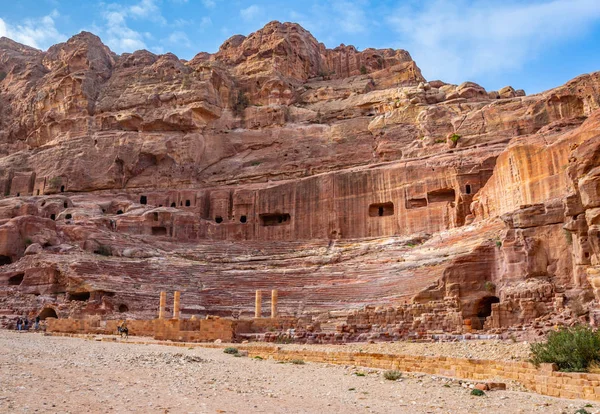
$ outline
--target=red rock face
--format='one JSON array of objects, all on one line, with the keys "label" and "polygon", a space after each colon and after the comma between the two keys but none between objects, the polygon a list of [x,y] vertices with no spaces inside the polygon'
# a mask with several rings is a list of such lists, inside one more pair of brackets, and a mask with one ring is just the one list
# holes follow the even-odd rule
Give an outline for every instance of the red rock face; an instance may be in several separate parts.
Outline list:
[{"label": "red rock face", "polygon": [[595,211],[600,204],[595,177],[598,130],[600,73],[584,75],[556,89],[529,97],[509,86],[493,92],[471,82],[455,85],[426,81],[406,50],[357,50],[350,45],[328,50],[298,24],[273,22],[253,34],[229,38],[213,56],[203,52],[187,63],[171,54],[157,56],[145,50],[117,56],[94,35],[84,32],[43,52],[0,38],[0,44],[0,166],[0,310],[5,325],[22,313],[79,317],[85,315],[155,317],[160,290],[182,290],[183,315],[251,313],[255,289],[278,289],[281,314],[320,314],[321,322],[340,316],[349,324],[342,332],[358,332],[373,323],[395,333],[497,329],[518,325],[536,326],[583,317],[594,323],[600,290]]}]

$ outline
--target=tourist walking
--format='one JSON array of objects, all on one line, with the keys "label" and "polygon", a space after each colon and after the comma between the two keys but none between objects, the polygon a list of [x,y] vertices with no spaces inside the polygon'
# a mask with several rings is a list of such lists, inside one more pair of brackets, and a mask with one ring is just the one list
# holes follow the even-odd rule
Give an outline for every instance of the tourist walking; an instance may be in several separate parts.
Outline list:
[{"label": "tourist walking", "polygon": [[39,325],[40,319],[39,314],[37,317],[36,315],[35,322],[35,329],[36,331],[39,330]]},{"label": "tourist walking", "polygon": [[23,324],[24,330],[28,330],[29,328],[29,321],[27,317],[25,317],[24,322],[24,326]]},{"label": "tourist walking", "polygon": [[19,316],[16,323],[17,331],[21,331],[22,323],[22,321],[20,317]]}]

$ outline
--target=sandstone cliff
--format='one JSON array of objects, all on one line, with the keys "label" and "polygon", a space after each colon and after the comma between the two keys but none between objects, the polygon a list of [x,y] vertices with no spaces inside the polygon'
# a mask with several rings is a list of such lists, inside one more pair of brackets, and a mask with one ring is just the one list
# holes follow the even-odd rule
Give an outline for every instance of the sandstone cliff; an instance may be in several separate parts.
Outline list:
[{"label": "sandstone cliff", "polygon": [[406,50],[358,50],[348,45],[329,50],[298,24],[272,22],[253,34],[229,38],[215,54],[200,53],[190,61],[143,51],[117,56],[93,34],[84,32],[43,52],[0,38],[0,224],[0,312],[6,324],[22,313],[78,317],[84,315],[154,317],[160,290],[181,290],[185,315],[249,313],[254,289],[280,289],[281,314],[315,314],[325,321],[340,315],[349,324],[386,326],[395,334],[436,330],[503,329],[512,325],[549,326],[556,320],[572,322],[581,318],[596,324],[600,285],[596,174],[600,115],[600,73],[583,75],[556,89],[530,96],[511,87],[491,92],[472,82],[455,85],[425,80]]}]

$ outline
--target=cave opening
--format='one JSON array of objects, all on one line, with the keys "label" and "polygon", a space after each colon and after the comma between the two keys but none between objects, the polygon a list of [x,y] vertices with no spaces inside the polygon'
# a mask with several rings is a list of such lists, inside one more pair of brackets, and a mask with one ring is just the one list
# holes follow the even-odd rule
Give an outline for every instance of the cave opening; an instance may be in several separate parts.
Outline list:
[{"label": "cave opening", "polygon": [[466,184],[465,191],[466,189],[466,194],[471,194],[471,186],[470,184]]},{"label": "cave opening", "polygon": [[242,215],[240,218],[240,222],[242,223],[246,223],[247,221],[247,217],[246,215]]},{"label": "cave opening", "polygon": [[68,293],[68,297],[67,300],[74,301],[88,301],[90,298],[90,292],[71,292],[73,293]]},{"label": "cave opening", "polygon": [[126,304],[120,304],[118,308],[118,312],[122,313],[127,312],[130,310]]},{"label": "cave opening", "polygon": [[51,214],[50,217],[51,220],[55,220],[56,219],[56,215],[55,214]]},{"label": "cave opening", "polygon": [[215,222],[219,224],[223,222],[223,218],[220,216],[216,216],[215,218]]},{"label": "cave opening", "polygon": [[11,264],[12,262],[11,258],[8,256],[0,255],[0,266]]},{"label": "cave opening", "polygon": [[429,203],[442,202],[450,202],[455,201],[456,196],[455,194],[455,190],[451,188],[446,188],[442,189],[436,190],[427,193],[427,198]]},{"label": "cave opening", "polygon": [[119,210],[115,213],[118,215],[124,214],[123,213],[123,211],[122,210]]},{"label": "cave opening", "polygon": [[480,318],[485,318],[490,316],[492,312],[492,304],[501,302],[499,298],[495,296],[488,296],[481,299],[477,304],[476,308],[477,316]]},{"label": "cave opening", "polygon": [[63,184],[60,189],[60,191],[61,193],[65,191],[65,187]]},{"label": "cave opening", "polygon": [[143,195],[140,198],[140,204],[145,205],[147,204],[147,196]]},{"label": "cave opening", "polygon": [[68,219],[72,219],[72,214],[66,214],[65,217],[65,219],[70,220]]},{"label": "cave opening", "polygon": [[48,318],[54,318],[58,319],[58,316],[56,312],[53,308],[44,308],[38,315],[40,319],[40,320],[44,320]]},{"label": "cave opening", "polygon": [[286,225],[290,224],[291,220],[290,214],[286,213],[268,213],[259,215],[260,220],[262,226],[271,226]]},{"label": "cave opening", "polygon": [[172,203],[171,203],[170,207],[175,208],[176,208],[176,203],[174,202]]},{"label": "cave opening", "polygon": [[64,208],[68,208],[68,202],[65,201],[63,205]]},{"label": "cave opening", "polygon": [[185,202],[185,206],[188,207],[192,206],[191,205],[191,204],[190,200],[186,200]]},{"label": "cave opening", "polygon": [[394,214],[394,204],[391,202],[387,202],[383,203],[376,203],[369,205],[369,217],[377,217],[390,216]]},{"label": "cave opening", "polygon": [[17,286],[21,284],[24,278],[24,274],[22,273],[19,274],[11,276],[8,280],[8,284],[11,286]]},{"label": "cave opening", "polygon": [[158,227],[152,227],[152,235],[157,236],[165,236],[167,235],[167,231],[166,227],[160,226],[156,226]]}]

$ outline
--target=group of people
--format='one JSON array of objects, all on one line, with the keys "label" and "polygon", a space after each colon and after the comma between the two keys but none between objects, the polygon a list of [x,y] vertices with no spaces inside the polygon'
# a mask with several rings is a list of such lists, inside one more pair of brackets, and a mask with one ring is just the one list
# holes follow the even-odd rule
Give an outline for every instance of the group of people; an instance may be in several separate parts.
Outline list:
[{"label": "group of people", "polygon": [[[30,322],[26,316],[22,318],[20,317],[17,319],[16,326],[17,331],[25,331],[29,330],[30,326]],[[35,330],[39,330],[39,326],[40,318],[41,317],[37,316],[34,323],[34,328]]]}]

